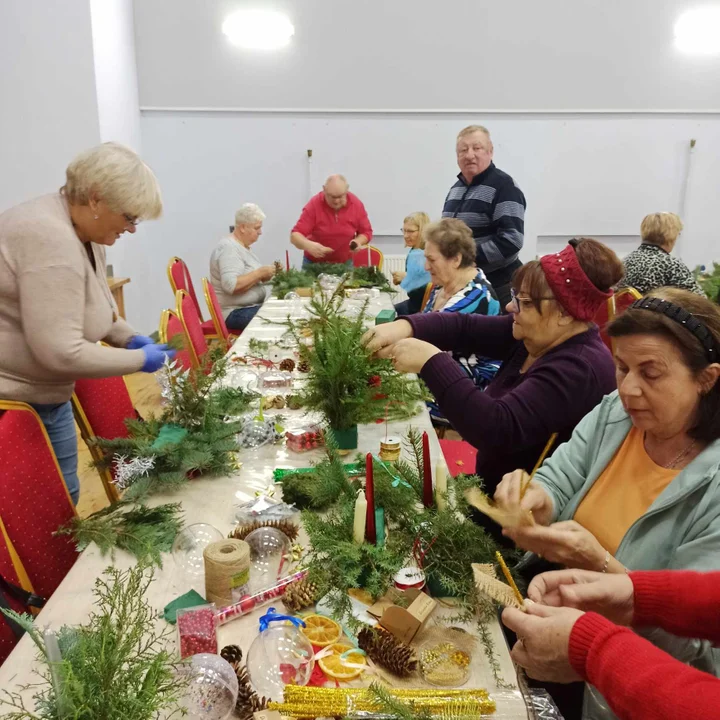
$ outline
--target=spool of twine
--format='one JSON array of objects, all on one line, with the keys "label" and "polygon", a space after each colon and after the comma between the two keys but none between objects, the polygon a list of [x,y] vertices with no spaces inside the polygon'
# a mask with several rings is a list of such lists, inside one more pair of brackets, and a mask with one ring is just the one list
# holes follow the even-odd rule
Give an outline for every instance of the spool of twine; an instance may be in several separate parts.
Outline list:
[{"label": "spool of twine", "polygon": [[244,540],[226,539],[209,544],[205,549],[203,554],[204,558],[206,597],[207,601],[222,607],[237,601],[242,596],[246,594],[250,571],[250,547]]},{"label": "spool of twine", "polygon": [[380,441],[380,450],[379,455],[382,460],[387,461],[394,462],[399,459],[401,452],[401,439],[390,435],[385,441]]}]

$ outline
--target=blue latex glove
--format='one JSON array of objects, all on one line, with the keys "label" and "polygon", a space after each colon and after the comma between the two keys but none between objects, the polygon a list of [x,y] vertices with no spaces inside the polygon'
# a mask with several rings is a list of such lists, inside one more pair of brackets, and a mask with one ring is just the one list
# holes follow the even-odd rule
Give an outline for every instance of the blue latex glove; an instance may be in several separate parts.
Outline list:
[{"label": "blue latex glove", "polygon": [[127,349],[133,350],[142,348],[144,346],[149,345],[154,343],[153,339],[147,336],[137,334],[132,336],[126,346]]},{"label": "blue latex glove", "polygon": [[158,370],[164,365],[166,358],[172,359],[175,355],[175,350],[168,349],[168,345],[148,344],[140,348],[145,355],[145,362],[141,369],[142,372],[152,373]]}]

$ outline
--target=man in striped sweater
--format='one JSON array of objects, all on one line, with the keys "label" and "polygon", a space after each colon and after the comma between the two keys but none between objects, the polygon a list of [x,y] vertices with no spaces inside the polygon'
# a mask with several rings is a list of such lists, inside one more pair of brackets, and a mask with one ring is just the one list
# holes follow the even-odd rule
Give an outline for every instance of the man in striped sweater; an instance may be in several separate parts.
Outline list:
[{"label": "man in striped sweater", "polygon": [[510,175],[496,168],[492,161],[493,147],[489,131],[482,126],[472,125],[461,130],[456,141],[457,160],[460,171],[457,182],[452,186],[446,198],[443,210],[442,217],[456,217],[465,222],[472,230],[477,249],[476,263],[484,271],[496,294],[503,310],[511,298],[511,280],[513,272],[522,264],[518,258],[524,239],[524,214],[526,206],[525,197]]}]

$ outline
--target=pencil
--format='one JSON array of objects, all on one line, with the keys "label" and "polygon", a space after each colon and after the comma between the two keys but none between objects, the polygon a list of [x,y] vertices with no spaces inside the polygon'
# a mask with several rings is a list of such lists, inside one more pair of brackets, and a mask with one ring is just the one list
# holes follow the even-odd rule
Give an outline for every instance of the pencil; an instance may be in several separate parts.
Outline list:
[{"label": "pencil", "polygon": [[500,552],[496,550],[496,558],[501,569],[517,600],[521,607],[524,605],[524,600]]}]

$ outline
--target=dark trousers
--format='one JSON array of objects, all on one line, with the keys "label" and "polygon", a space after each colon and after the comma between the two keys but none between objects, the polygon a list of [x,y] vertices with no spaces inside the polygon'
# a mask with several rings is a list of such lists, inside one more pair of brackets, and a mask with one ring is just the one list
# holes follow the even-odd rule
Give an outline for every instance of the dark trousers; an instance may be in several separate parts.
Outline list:
[{"label": "dark trousers", "polygon": [[247,327],[250,322],[260,309],[259,305],[252,306],[234,309],[228,316],[225,321],[229,330],[242,331]]}]

